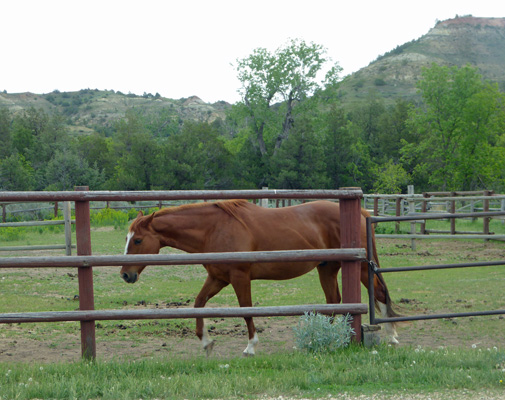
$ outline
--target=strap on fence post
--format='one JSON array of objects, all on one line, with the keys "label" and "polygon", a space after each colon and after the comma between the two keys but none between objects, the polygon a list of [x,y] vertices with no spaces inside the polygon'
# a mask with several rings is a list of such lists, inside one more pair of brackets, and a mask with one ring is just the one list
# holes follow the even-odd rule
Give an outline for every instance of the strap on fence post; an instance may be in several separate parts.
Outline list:
[{"label": "strap on fence post", "polygon": [[[77,255],[91,255],[90,218],[90,208],[89,201],[76,201],[75,205],[76,227]],[[93,283],[93,278],[92,267],[78,267],[79,294],[79,302],[80,310],[94,310]],[[86,359],[96,359],[95,325],[95,321],[81,321],[81,349],[82,357]],[[86,185],[79,187],[75,187],[75,191],[88,191],[89,189]]]},{"label": "strap on fence post", "polygon": [[[340,215],[341,237],[341,248],[361,248],[361,209],[360,198],[352,199],[340,199]],[[361,268],[360,261],[342,261],[342,303],[361,303],[361,289],[360,282]],[[361,315],[353,315],[352,327],[355,333],[354,339],[357,343],[361,343]],[[357,189],[355,188],[340,188],[343,189]]]}]

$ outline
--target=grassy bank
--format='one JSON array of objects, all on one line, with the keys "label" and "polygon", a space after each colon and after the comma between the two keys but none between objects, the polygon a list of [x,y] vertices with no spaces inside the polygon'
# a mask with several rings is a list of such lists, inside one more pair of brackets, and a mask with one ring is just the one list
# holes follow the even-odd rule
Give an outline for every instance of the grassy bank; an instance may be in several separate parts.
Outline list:
[{"label": "grassy bank", "polygon": [[308,354],[297,352],[247,358],[236,358],[225,360],[199,359],[185,360],[158,358],[138,361],[80,362],[68,364],[0,364],[0,399],[63,398],[137,399],[166,398],[174,399],[257,398],[264,396],[272,397],[317,398],[337,397],[344,392],[351,395],[390,394],[398,393],[402,394],[465,391],[477,394],[483,392],[502,393],[505,388],[505,353],[495,348],[458,350],[439,349],[430,350],[381,346],[373,350],[353,346],[334,354]]}]

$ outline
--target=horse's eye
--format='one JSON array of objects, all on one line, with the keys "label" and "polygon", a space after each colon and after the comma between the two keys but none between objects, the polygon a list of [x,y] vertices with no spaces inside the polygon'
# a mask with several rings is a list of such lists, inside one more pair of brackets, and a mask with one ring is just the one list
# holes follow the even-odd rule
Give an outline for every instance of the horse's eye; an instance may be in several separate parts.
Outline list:
[{"label": "horse's eye", "polygon": [[135,245],[140,245],[142,241],[142,239],[135,239],[134,242]]}]

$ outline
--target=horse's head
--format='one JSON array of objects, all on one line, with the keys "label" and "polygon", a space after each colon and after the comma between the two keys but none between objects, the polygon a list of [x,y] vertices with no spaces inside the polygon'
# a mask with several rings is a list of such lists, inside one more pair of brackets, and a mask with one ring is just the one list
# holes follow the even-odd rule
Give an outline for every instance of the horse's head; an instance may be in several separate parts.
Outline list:
[{"label": "horse's head", "polygon": [[[151,225],[155,213],[153,213],[145,217],[142,212],[140,212],[130,226],[126,239],[125,254],[155,254],[159,253],[161,245],[156,233]],[[138,279],[140,274],[145,267],[145,265],[126,265],[128,266],[123,266],[120,272],[121,277],[128,283],[135,283]]]}]

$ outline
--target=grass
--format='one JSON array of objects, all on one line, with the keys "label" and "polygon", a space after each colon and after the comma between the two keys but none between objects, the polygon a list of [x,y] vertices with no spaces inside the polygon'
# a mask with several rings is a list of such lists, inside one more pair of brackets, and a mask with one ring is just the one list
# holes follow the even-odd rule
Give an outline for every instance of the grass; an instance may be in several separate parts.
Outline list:
[{"label": "grass", "polygon": [[137,361],[77,362],[70,364],[0,364],[0,399],[67,398],[134,399],[169,398],[173,399],[256,398],[261,396],[307,398],[327,398],[344,392],[357,395],[376,393],[383,395],[398,393],[402,394],[465,391],[476,394],[484,392],[501,393],[504,387],[505,354],[496,349],[479,350],[428,350],[380,346],[373,350],[352,346],[335,353],[311,355],[295,352],[248,358],[235,358],[227,360],[199,359],[183,360],[162,358]]},{"label": "grass", "polygon": [[[502,392],[505,378],[505,338],[496,332],[503,332],[503,316],[417,321],[399,328],[401,348],[381,346],[373,351],[353,346],[333,354],[308,355],[290,350],[294,323],[287,319],[257,319],[256,324],[266,332],[276,321],[286,321],[287,328],[280,335],[285,337],[276,351],[266,355],[261,346],[255,359],[227,357],[207,359],[181,349],[174,358],[173,351],[140,352],[133,359],[124,356],[105,359],[99,355],[96,363],[74,362],[68,363],[10,363],[0,351],[0,399],[21,398],[256,398],[263,395],[320,398],[345,392],[357,395],[375,393],[425,393],[460,390]],[[505,308],[503,297],[503,266],[439,271],[385,273],[392,298],[404,314],[416,314]],[[152,308],[182,303],[191,306],[207,274],[201,266],[147,267],[136,285],[127,285],[119,278],[119,267],[94,268],[95,309]],[[0,312],[47,311],[74,310],[78,308],[78,283],[75,268],[63,269],[0,269]],[[382,267],[390,267],[504,259],[505,243],[479,240],[418,240],[415,252],[411,249],[409,240],[378,239],[378,250]],[[119,346],[131,347],[133,352],[154,341],[160,344],[175,333],[179,338],[175,345],[184,349],[195,344],[193,320],[155,321],[97,321],[97,344],[108,345],[109,353]],[[254,305],[260,306],[325,303],[317,273],[313,272],[290,281],[254,281],[252,287]],[[79,349],[79,323],[0,325],[0,338],[9,341],[36,340],[60,354],[67,346]],[[100,226],[92,227],[92,254],[123,254],[126,227]],[[9,241],[9,245],[64,243],[63,232],[58,230],[25,229],[23,237]],[[237,306],[233,288],[228,287],[209,302],[209,306]],[[244,329],[243,320],[228,319],[224,321],[210,321],[210,325],[223,332]],[[493,221],[490,229],[498,233],[505,231],[502,223]],[[229,334],[220,340],[220,346],[228,346],[232,338]],[[457,228],[463,230],[479,230],[461,225],[458,220]],[[64,255],[61,252],[49,251],[36,254]],[[245,345],[247,339],[241,335],[240,340]],[[368,302],[364,290],[363,301]],[[29,257],[36,253],[25,252]]]}]

